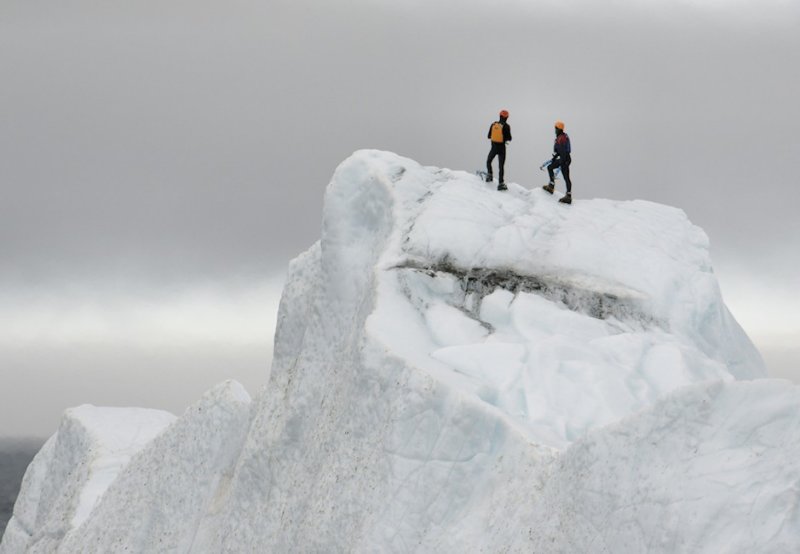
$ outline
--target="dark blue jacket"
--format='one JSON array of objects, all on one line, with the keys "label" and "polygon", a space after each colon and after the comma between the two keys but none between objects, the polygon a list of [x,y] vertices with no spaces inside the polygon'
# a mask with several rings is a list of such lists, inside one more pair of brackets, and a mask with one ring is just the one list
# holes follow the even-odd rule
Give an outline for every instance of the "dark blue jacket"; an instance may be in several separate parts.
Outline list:
[{"label": "dark blue jacket", "polygon": [[561,132],[556,138],[554,144],[554,156],[561,157],[562,159],[566,159],[570,158],[571,150],[571,146],[569,136],[565,132]]}]

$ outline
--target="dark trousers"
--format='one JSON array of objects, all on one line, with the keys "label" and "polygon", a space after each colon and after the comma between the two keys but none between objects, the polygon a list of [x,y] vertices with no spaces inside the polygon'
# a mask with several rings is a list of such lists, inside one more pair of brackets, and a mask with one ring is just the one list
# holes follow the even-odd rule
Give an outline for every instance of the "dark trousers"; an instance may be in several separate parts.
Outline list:
[{"label": "dark trousers", "polygon": [[493,175],[492,164],[495,156],[499,156],[499,179],[500,183],[504,183],[504,166],[506,155],[506,148],[505,143],[501,143],[491,142],[491,149],[487,159],[487,172],[489,175]]},{"label": "dark trousers", "polygon": [[563,177],[565,181],[567,193],[571,193],[571,183],[569,171],[569,167],[571,163],[571,157],[568,156],[564,159],[558,158],[552,161],[548,168],[550,183],[554,183],[554,173],[555,169],[560,168]]}]

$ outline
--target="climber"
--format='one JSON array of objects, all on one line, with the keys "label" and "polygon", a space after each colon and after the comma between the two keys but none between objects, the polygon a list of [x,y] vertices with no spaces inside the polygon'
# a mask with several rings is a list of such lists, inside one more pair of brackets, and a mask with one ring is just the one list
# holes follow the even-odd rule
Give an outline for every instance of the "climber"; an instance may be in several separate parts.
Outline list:
[{"label": "climber", "polygon": [[548,193],[553,194],[555,185],[554,171],[560,167],[566,185],[566,195],[558,201],[570,205],[572,201],[571,194],[571,188],[572,186],[569,173],[569,167],[571,163],[571,146],[569,136],[564,131],[564,122],[559,120],[555,122],[555,132],[556,136],[554,144],[554,149],[551,162],[547,165],[549,176],[549,183],[543,187]]},{"label": "climber", "polygon": [[492,163],[496,155],[499,157],[499,181],[498,190],[507,190],[504,180],[504,166],[506,155],[506,144],[512,140],[510,127],[507,121],[509,113],[506,109],[499,112],[499,120],[491,124],[487,138],[491,139],[491,148],[487,160],[487,173],[485,180],[489,183],[493,181],[493,176]]}]

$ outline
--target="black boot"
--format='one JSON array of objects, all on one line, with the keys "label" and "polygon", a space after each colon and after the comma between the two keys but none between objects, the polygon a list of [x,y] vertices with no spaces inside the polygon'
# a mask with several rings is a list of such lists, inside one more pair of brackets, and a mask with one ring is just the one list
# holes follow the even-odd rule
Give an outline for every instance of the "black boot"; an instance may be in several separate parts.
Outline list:
[{"label": "black boot", "polygon": [[493,181],[493,175],[490,173],[489,173],[486,175],[485,182],[489,183]]},{"label": "black boot", "polygon": [[571,192],[570,194],[568,191],[564,197],[559,200],[560,203],[571,204],[572,202]]},{"label": "black boot", "polygon": [[498,186],[498,191],[504,191],[509,190],[504,182],[500,182]]}]

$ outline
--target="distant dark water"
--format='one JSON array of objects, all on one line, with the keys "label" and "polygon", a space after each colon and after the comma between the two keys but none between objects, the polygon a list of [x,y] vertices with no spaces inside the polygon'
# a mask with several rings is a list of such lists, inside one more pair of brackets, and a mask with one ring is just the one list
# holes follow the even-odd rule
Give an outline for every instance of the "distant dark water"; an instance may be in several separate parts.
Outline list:
[{"label": "distant dark water", "polygon": [[2,537],[8,522],[12,515],[13,509],[26,468],[45,441],[38,439],[0,439],[0,537]]}]

